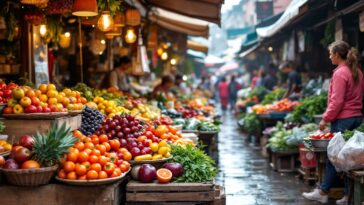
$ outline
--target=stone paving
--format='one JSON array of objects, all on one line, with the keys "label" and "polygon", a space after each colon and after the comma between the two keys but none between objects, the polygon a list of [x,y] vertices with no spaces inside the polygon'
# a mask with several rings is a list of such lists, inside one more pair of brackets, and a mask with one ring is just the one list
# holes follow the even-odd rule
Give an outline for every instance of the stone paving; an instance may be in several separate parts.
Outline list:
[{"label": "stone paving", "polygon": [[[222,122],[223,120],[222,130],[218,137],[219,155],[219,166],[220,172],[216,180],[218,184],[223,185],[225,189],[227,205],[315,205],[320,203],[309,201],[303,198],[301,194],[313,188],[304,184],[303,181],[296,178],[297,173],[283,174],[273,171],[269,166],[265,158],[261,154],[259,148],[255,148],[248,144],[245,136],[239,132],[236,121],[233,116],[227,113],[223,115]],[[327,204],[336,204],[333,200]]]}]

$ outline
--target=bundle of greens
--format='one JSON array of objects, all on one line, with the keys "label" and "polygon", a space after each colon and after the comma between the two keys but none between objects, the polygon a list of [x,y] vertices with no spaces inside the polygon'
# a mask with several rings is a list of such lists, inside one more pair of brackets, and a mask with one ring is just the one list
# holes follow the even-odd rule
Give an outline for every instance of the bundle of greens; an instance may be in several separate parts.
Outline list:
[{"label": "bundle of greens", "polygon": [[350,131],[351,130],[347,130],[343,132],[343,137],[345,140],[346,141],[347,141],[353,136],[355,131],[364,132],[364,124],[361,124],[359,127],[354,130]]},{"label": "bundle of greens", "polygon": [[205,122],[201,122],[198,127],[199,132],[200,131],[211,132],[219,132],[220,130],[219,126],[214,124],[215,123]]},{"label": "bundle of greens", "polygon": [[261,122],[258,117],[258,115],[253,112],[254,113],[249,113],[245,115],[242,121],[242,126],[244,130],[251,134],[252,134],[260,130],[261,130]]},{"label": "bundle of greens", "polygon": [[216,176],[218,172],[217,168],[215,166],[215,162],[201,150],[192,146],[193,145],[187,145],[185,148],[178,145],[171,145],[172,152],[173,157],[171,161],[179,163],[184,167],[184,172],[182,176],[175,179],[174,182],[203,182],[212,181]]},{"label": "bundle of greens", "polygon": [[286,92],[286,89],[278,88],[274,90],[266,95],[265,96],[262,102],[263,105],[269,104],[273,104],[272,103],[281,99],[282,99],[282,98]]},{"label": "bundle of greens", "polygon": [[304,98],[299,106],[295,107],[291,114],[292,114],[291,119],[294,122],[301,123],[305,123],[314,122],[314,116],[317,115],[321,114],[325,111],[327,103],[327,94],[323,94],[325,95],[313,96],[305,98]]},{"label": "bundle of greens", "polygon": [[255,88],[251,91],[251,92],[248,97],[253,98],[255,96],[257,97],[259,101],[262,101],[266,94],[267,94],[267,90],[263,87],[257,87]]},{"label": "bundle of greens", "polygon": [[273,133],[271,138],[270,138],[267,146],[271,148],[274,151],[295,151],[297,150],[297,146],[287,144],[287,140],[292,134],[292,130],[287,130],[283,127],[283,123],[282,122],[278,122],[276,126],[276,131]]}]

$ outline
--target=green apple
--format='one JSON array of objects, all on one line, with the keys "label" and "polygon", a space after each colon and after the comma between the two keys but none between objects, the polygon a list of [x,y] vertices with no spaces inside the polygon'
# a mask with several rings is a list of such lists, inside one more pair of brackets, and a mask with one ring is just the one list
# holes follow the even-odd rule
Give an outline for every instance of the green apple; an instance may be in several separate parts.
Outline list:
[{"label": "green apple", "polygon": [[13,98],[17,100],[19,100],[25,96],[25,93],[23,89],[19,88],[15,88],[14,90],[13,88],[12,94]]},{"label": "green apple", "polygon": [[18,104],[17,100],[16,100],[12,98],[13,99],[10,99],[7,103],[7,105],[13,107],[17,104]]}]

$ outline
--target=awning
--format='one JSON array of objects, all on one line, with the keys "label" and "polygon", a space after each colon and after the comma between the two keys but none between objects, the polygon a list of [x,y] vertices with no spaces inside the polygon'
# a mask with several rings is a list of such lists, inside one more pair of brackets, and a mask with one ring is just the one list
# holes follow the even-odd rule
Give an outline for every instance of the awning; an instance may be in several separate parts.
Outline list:
[{"label": "awning", "polygon": [[201,36],[207,38],[209,34],[209,23],[205,21],[189,17],[172,12],[167,11],[163,9],[158,8],[154,8],[151,13],[150,11],[149,19],[154,22],[160,26],[170,30],[190,35],[195,36]]},{"label": "awning", "polygon": [[238,56],[242,58],[248,55],[256,50],[256,49],[261,45],[257,44],[255,45],[241,53],[241,54]]},{"label": "awning", "polygon": [[208,46],[205,45],[194,41],[188,40],[187,41],[187,48],[197,51],[199,51],[207,54],[208,52]]},{"label": "awning", "polygon": [[253,26],[249,26],[251,27],[237,28],[231,29],[227,29],[227,38],[230,39],[237,38],[235,37],[240,36],[255,31],[255,27]]},{"label": "awning", "polygon": [[203,61],[206,57],[205,53],[189,49],[187,51],[187,55],[192,56],[190,57],[202,59],[203,64],[205,62]]},{"label": "awning", "polygon": [[224,2],[224,0],[196,0],[190,1],[192,0],[145,0],[145,2],[152,6],[157,7],[187,16],[211,22],[220,25],[220,14],[221,6]]},{"label": "awning", "polygon": [[233,62],[234,63],[228,63],[222,66],[217,70],[220,72],[225,72],[237,69],[238,67],[239,69],[239,65],[237,63]]},{"label": "awning", "polygon": [[300,8],[309,1],[307,0],[293,0],[279,19],[273,24],[269,26],[255,29],[260,37],[265,38],[269,37],[273,35],[281,29],[300,14]]}]

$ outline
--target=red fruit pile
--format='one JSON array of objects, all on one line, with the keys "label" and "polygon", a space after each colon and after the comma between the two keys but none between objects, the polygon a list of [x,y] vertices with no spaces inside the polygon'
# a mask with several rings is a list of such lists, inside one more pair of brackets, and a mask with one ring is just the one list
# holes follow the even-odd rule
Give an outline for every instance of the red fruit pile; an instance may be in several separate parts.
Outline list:
[{"label": "red fruit pile", "polygon": [[158,118],[154,120],[153,119],[153,123],[157,125],[173,125],[173,121],[170,117],[166,116],[162,116]]},{"label": "red fruit pile", "polygon": [[9,83],[7,86],[4,82],[0,83],[0,103],[7,103],[12,97],[12,90],[18,87],[15,83]]}]

